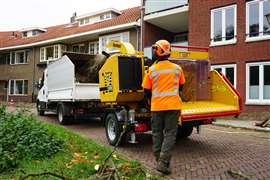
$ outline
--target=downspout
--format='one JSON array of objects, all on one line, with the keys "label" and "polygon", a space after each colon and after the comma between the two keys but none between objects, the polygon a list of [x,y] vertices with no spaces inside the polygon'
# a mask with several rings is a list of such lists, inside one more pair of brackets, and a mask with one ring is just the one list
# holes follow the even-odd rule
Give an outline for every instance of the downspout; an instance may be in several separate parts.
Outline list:
[{"label": "downspout", "polygon": [[7,90],[7,97],[6,100],[8,104],[9,101],[9,95],[10,85],[10,81],[8,79]]},{"label": "downspout", "polygon": [[137,26],[135,27],[136,31],[136,38],[137,44],[136,44],[138,52],[139,51],[141,51],[141,44],[140,39],[141,41],[140,37],[141,39],[140,31],[140,27]]},{"label": "downspout", "polygon": [[145,2],[144,4],[145,0],[141,0],[141,13],[140,26],[141,24],[140,29],[141,29],[140,33],[141,31],[140,36],[140,51],[143,51],[144,43],[143,37],[144,29],[144,16]]},{"label": "downspout", "polygon": [[[7,99],[6,97],[7,104],[9,101],[10,87],[10,75],[9,71],[11,70],[7,70],[8,73],[6,74],[9,74],[7,80],[8,84],[7,85]],[[9,59],[8,65],[10,65],[12,60],[12,56],[11,55],[12,51],[9,51],[10,57],[10,61]]]},{"label": "downspout", "polygon": [[34,47],[32,48],[33,52],[33,70],[32,85],[32,102],[34,102],[35,86],[36,72],[36,61],[35,52],[35,48]]}]

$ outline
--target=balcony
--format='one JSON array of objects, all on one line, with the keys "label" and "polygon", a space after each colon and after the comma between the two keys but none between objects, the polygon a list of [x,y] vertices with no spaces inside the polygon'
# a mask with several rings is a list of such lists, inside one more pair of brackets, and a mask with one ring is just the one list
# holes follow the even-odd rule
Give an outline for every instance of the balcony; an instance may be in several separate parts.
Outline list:
[{"label": "balcony", "polygon": [[158,27],[166,30],[173,33],[186,32],[188,31],[188,0],[172,0],[168,1],[164,0],[156,1],[158,0],[146,0],[145,3],[145,10],[144,21],[145,21]]},{"label": "balcony", "polygon": [[153,13],[159,12],[176,8],[187,5],[188,4],[188,0],[169,0],[171,1],[165,0],[145,0],[145,14],[147,15]]}]

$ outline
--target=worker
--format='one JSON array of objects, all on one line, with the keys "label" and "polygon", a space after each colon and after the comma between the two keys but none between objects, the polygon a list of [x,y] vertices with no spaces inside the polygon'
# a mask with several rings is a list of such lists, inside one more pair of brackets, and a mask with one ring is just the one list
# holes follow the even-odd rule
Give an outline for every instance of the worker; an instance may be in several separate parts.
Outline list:
[{"label": "worker", "polygon": [[157,61],[149,68],[148,72],[145,76],[142,85],[143,86],[146,98],[151,101],[151,124],[152,128],[153,148],[154,155],[157,162],[157,166],[156,169],[160,172],[164,174],[171,174],[170,166],[170,162],[172,154],[172,150],[175,143],[178,125],[178,121],[181,113],[182,103],[179,94],[179,90],[182,90],[185,80],[183,72],[180,66],[169,61],[168,59],[171,53],[171,46],[169,42],[165,40],[159,40],[152,46],[153,52],[153,56],[157,57]]}]

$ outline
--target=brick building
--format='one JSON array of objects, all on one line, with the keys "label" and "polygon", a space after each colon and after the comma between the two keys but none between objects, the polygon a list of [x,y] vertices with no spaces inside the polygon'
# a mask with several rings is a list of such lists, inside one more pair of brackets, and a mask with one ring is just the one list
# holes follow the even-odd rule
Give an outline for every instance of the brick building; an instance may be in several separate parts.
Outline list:
[{"label": "brick building", "polygon": [[210,47],[209,53],[210,53],[211,68],[219,71],[225,75],[238,90],[242,95],[244,103],[244,111],[252,112],[253,111],[270,111],[270,0],[251,0],[247,1],[241,0],[206,0],[202,1],[192,0],[181,0],[168,2],[164,1],[144,0],[142,2],[144,7],[142,33],[142,41],[145,53],[150,56],[150,46],[157,40],[163,38],[167,39],[174,44],[182,44],[186,45]]},{"label": "brick building", "polygon": [[245,111],[270,111],[270,16],[268,21],[266,16],[270,14],[270,0],[264,0],[243,1],[233,0],[206,0],[202,1],[190,0],[189,3],[189,45],[210,46],[210,58],[213,68],[223,72],[231,81],[242,95],[244,100],[245,107],[244,108]]},{"label": "brick building", "polygon": [[110,40],[121,40],[127,42],[131,42],[138,50],[140,43],[140,30],[138,21],[140,17],[140,7],[136,7],[120,11],[113,8],[78,16],[75,13],[72,17],[70,23],[46,28],[36,28],[38,27],[24,29],[20,31],[8,32],[0,32],[0,101],[2,100],[25,101],[30,102],[34,100],[37,93],[37,89],[35,85],[42,76],[43,71],[46,67],[48,62],[56,60],[61,57],[64,51],[69,51],[93,54],[101,53],[103,50],[110,51],[110,49],[106,49],[106,43]]}]

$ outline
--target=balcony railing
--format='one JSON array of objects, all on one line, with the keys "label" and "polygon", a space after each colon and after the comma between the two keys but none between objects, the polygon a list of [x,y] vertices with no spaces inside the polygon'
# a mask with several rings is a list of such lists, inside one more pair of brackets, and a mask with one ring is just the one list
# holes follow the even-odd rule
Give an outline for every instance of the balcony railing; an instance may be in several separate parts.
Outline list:
[{"label": "balcony railing", "polygon": [[145,14],[149,14],[166,10],[172,9],[174,8],[183,6],[188,4],[188,0],[145,0]]}]

